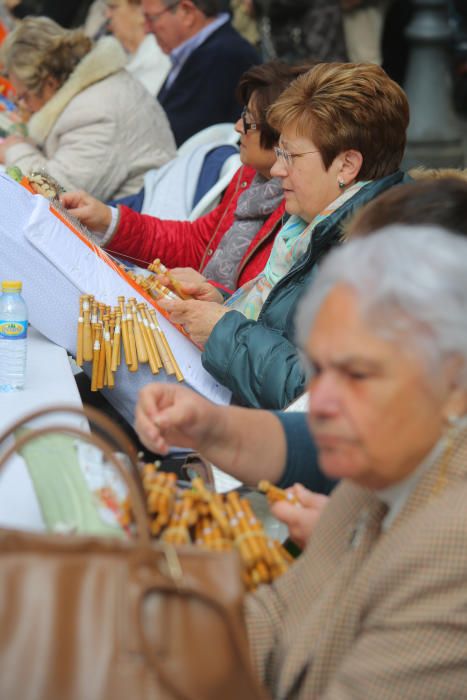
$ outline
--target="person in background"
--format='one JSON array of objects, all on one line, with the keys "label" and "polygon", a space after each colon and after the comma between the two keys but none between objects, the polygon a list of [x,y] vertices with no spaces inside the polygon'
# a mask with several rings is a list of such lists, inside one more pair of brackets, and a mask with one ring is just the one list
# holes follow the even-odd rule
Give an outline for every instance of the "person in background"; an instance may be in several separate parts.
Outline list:
[{"label": "person in background", "polygon": [[62,0],[2,0],[16,18],[22,19],[28,16],[46,16],[60,24],[62,26],[68,28],[79,25],[86,13],[92,0],[68,0],[65,2]]},{"label": "person in background", "polygon": [[[397,227],[348,243],[330,254],[318,272],[315,283],[302,302],[299,316],[300,332],[310,370],[309,422],[318,450],[321,469],[328,478],[341,479],[320,516],[303,554],[284,576],[247,597],[245,607],[251,653],[258,675],[272,697],[326,700],[381,697],[385,700],[462,698],[465,690],[467,615],[467,516],[464,504],[467,497],[467,281],[465,270],[467,240],[439,229]],[[196,441],[208,443],[210,434],[221,428],[217,438],[218,451],[222,449],[222,433],[235,409],[222,409],[219,426],[211,413],[211,428],[199,424],[196,413],[179,415],[178,387],[159,387],[146,428],[154,443],[163,447],[165,438],[178,442],[186,431]],[[250,452],[250,467],[276,458],[271,448],[274,432],[261,433],[263,452]],[[231,446],[234,463],[249,447],[247,434]]]},{"label": "person in background", "polygon": [[145,171],[159,167],[175,156],[175,144],[166,116],[157,101],[124,68],[128,59],[118,41],[112,37],[106,37],[93,44],[82,32],[63,29],[50,18],[31,18],[24,20],[10,33],[2,46],[3,60],[20,105],[33,114],[28,125],[29,139],[11,135],[0,146],[0,163],[19,166],[26,174],[32,170],[44,169],[66,189],[84,188],[105,199],[133,194],[142,187]]},{"label": "person in background", "polygon": [[224,122],[236,122],[241,111],[235,97],[235,90],[241,76],[249,67],[260,62],[256,51],[230,24],[228,13],[219,13],[219,0],[141,0],[148,31],[154,34],[162,50],[169,55],[173,66],[157,98],[167,113],[178,147],[192,135],[213,124]]},{"label": "person in background", "polygon": [[141,0],[106,0],[106,11],[109,31],[119,40],[129,57],[126,68],[136,79],[140,81],[153,96],[157,95],[168,74],[170,67],[170,62],[168,58],[162,51],[157,43],[153,34],[145,34],[144,19],[141,7]]},{"label": "person in background", "polygon": [[257,20],[252,11],[252,0],[231,0],[230,7],[232,15],[232,23],[236,30],[254,46],[258,47],[260,38]]},{"label": "person in background", "polygon": [[348,60],[344,38],[339,0],[245,0],[250,9],[250,13],[257,19],[260,35],[260,42],[263,60],[278,58],[291,62],[303,61],[324,62]]},{"label": "person in background", "polygon": [[383,62],[382,47],[382,41],[385,17],[392,0],[341,0],[344,32],[349,60],[356,63],[374,63],[380,66]]},{"label": "person in background", "polygon": [[445,169],[447,170],[430,170],[410,171],[410,175],[415,176],[416,180],[384,193],[357,212],[346,224],[343,231],[345,239],[351,239],[360,236],[365,236],[378,229],[394,224],[439,226],[455,233],[467,236],[467,171]]}]

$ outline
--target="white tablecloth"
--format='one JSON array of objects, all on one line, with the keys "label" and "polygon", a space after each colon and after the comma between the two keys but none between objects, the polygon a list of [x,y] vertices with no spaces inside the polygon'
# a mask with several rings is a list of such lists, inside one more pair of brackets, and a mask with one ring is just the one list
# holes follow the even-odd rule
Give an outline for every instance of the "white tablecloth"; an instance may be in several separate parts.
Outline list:
[{"label": "white tablecloth", "polygon": [[[16,392],[0,393],[0,433],[4,431],[20,418],[33,411],[56,404],[65,404],[78,407],[82,406],[80,396],[71,370],[66,351],[52,343],[34,329],[30,327],[28,342],[26,389]],[[44,524],[25,463],[21,457],[14,456],[0,475],[0,526],[43,530]],[[73,424],[83,427],[82,419],[69,416],[62,417]],[[42,424],[48,423],[43,419]],[[56,415],[53,421],[57,422]]]}]

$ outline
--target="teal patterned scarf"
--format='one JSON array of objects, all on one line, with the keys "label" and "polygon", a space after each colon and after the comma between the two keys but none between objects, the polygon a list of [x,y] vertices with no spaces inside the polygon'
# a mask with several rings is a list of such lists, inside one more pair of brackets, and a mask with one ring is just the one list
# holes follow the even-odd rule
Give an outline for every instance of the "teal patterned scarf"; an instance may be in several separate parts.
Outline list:
[{"label": "teal patterned scarf", "polygon": [[229,310],[238,310],[251,320],[257,320],[262,307],[274,286],[284,277],[298,260],[303,256],[307,249],[314,229],[320,223],[357,193],[367,182],[361,181],[351,186],[333,202],[314,218],[312,222],[308,223],[296,215],[291,216],[279,232],[276,238],[268,261],[262,273],[238,289],[225,303]]}]

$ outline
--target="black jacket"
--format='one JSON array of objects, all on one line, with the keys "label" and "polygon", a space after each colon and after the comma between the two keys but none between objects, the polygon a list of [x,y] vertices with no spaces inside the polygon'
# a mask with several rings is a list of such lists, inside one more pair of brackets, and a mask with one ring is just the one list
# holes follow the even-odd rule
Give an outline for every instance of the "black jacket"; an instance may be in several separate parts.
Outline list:
[{"label": "black jacket", "polygon": [[223,25],[211,35],[189,57],[168,90],[164,83],[157,98],[166,112],[178,146],[194,134],[211,125],[223,122],[236,122],[242,109],[235,96],[236,89],[240,76],[251,66],[260,62],[256,50],[228,23]]}]

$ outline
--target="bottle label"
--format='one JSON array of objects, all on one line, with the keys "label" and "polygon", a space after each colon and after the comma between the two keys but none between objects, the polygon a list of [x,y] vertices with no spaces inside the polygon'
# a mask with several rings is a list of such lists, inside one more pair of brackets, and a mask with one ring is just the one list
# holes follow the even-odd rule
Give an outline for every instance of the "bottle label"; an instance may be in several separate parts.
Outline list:
[{"label": "bottle label", "polygon": [[12,321],[0,320],[0,339],[4,339],[17,340],[26,339],[27,335],[28,321]]}]

